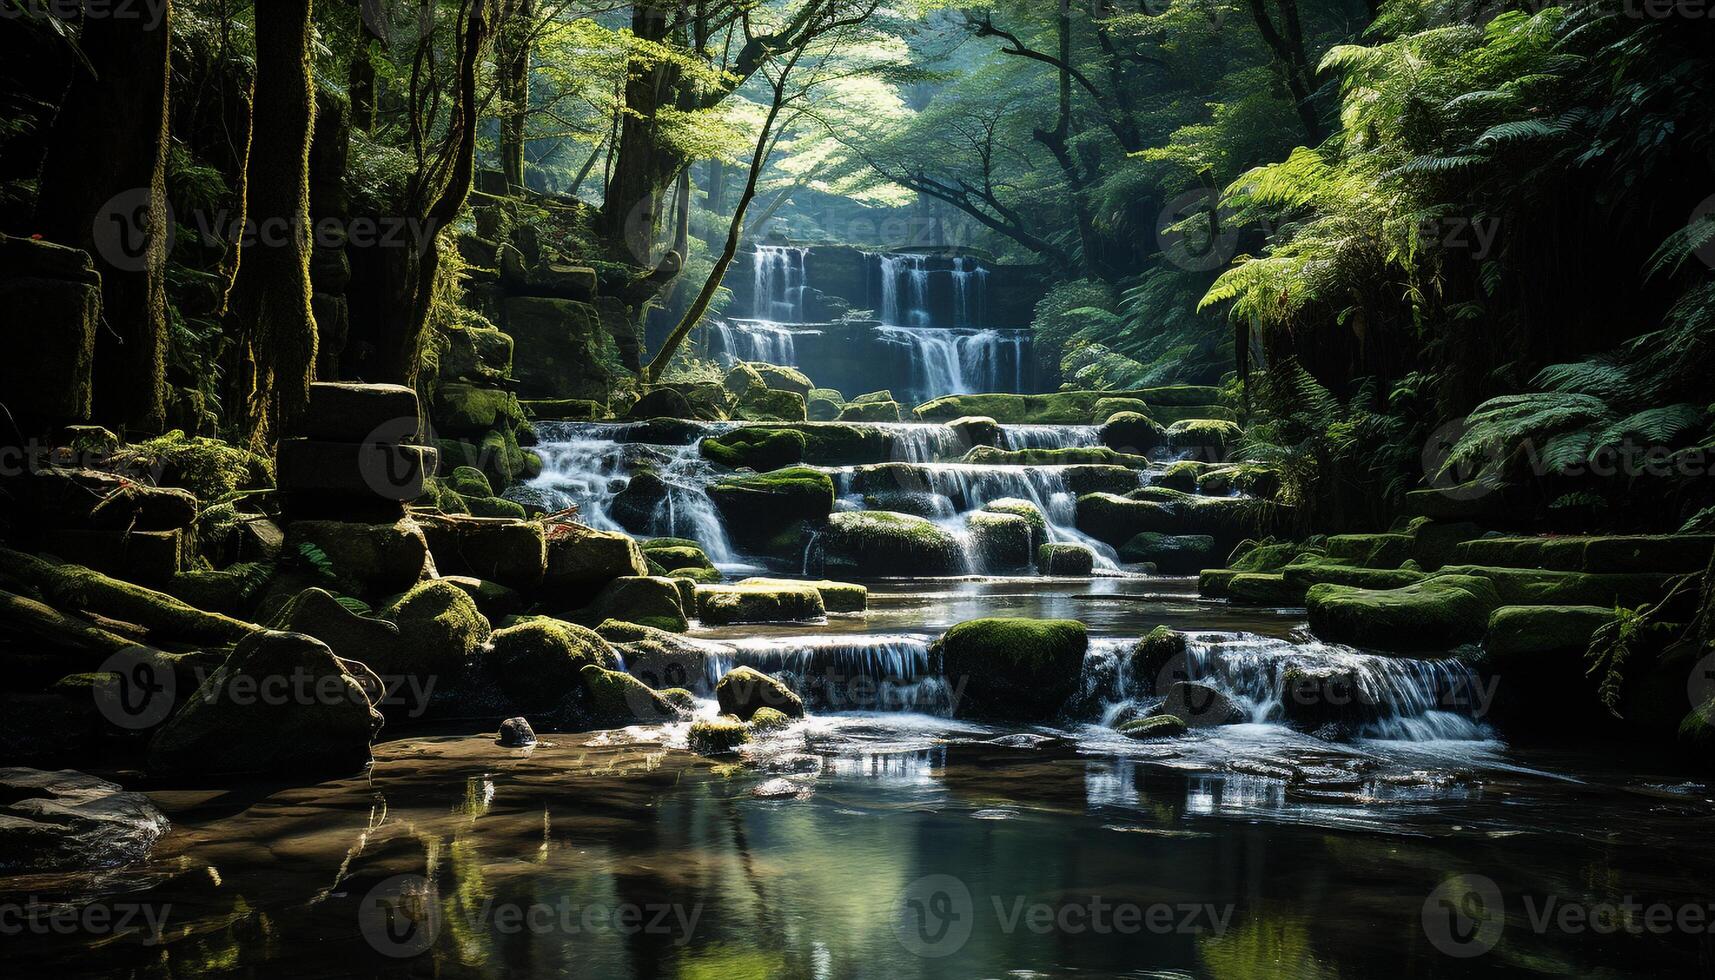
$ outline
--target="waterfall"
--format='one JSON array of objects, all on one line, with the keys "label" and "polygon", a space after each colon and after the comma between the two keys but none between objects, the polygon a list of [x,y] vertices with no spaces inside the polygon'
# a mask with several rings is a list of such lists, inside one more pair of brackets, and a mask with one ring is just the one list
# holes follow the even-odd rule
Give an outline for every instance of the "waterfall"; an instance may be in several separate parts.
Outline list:
[{"label": "waterfall", "polygon": [[969,448],[954,430],[941,423],[866,423],[865,428],[879,430],[888,439],[892,458],[899,461],[915,463],[926,463],[960,458]]},{"label": "waterfall", "polygon": [[712,690],[718,679],[737,666],[747,666],[769,674],[781,675],[813,709],[837,711],[870,710],[916,711],[948,716],[952,710],[945,684],[930,671],[929,637],[909,634],[826,635],[725,640],[705,658],[705,690]]},{"label": "waterfall", "polygon": [[1044,449],[1091,448],[1100,444],[1098,426],[1011,424],[1003,424],[998,427],[998,448],[1009,450]]},{"label": "waterfall", "polygon": [[709,353],[728,367],[739,361],[761,362],[790,367],[799,367],[796,341],[799,336],[821,334],[819,330],[796,329],[774,322],[750,320],[716,321],[714,343]]},{"label": "waterfall", "polygon": [[1098,568],[1118,569],[1118,554],[1114,548],[1076,529],[1076,496],[1065,479],[1065,466],[1012,466],[956,463],[917,464],[902,472],[897,466],[869,472],[860,467],[830,468],[839,495],[906,490],[918,490],[946,496],[962,514],[979,510],[987,503],[1005,498],[1025,499],[1034,505],[1045,515],[1049,542],[1083,544],[1094,552]]},{"label": "waterfall", "polygon": [[926,326],[931,322],[930,303],[930,272],[925,256],[913,254],[883,254],[874,257],[879,279],[881,301],[879,315],[883,324],[893,326]]},{"label": "waterfall", "polygon": [[[1489,739],[1491,731],[1477,719],[1485,702],[1481,680],[1471,668],[1456,659],[1415,659],[1364,654],[1347,647],[1319,642],[1297,643],[1245,633],[1202,633],[1189,635],[1185,658],[1170,667],[1174,679],[1195,681],[1213,687],[1233,702],[1251,723],[1282,724],[1287,720],[1286,699],[1299,696],[1286,688],[1287,668],[1336,675],[1355,682],[1350,701],[1355,737],[1407,741]],[[1072,711],[1110,724],[1128,707],[1159,700],[1143,693],[1142,686],[1154,680],[1134,678],[1126,666],[1133,640],[1092,640]]]},{"label": "waterfall", "polygon": [[804,323],[806,290],[805,261],[809,249],[800,247],[758,245],[753,260],[753,287],[752,312],[755,319],[779,323]]},{"label": "waterfall", "polygon": [[989,271],[976,260],[964,257],[954,257],[953,262],[954,299],[955,327],[980,327],[987,323],[987,287]]},{"label": "waterfall", "polygon": [[878,329],[878,339],[904,349],[912,380],[906,388],[914,403],[944,395],[1001,392],[1022,393],[1024,372],[1030,339],[1026,330],[932,328],[885,325]]},{"label": "waterfall", "polygon": [[530,485],[565,495],[578,505],[581,522],[597,530],[627,531],[612,514],[615,498],[626,485],[638,461],[648,461],[669,490],[657,505],[642,532],[651,537],[682,537],[697,540],[711,560],[719,564],[734,564],[738,560],[719,514],[705,491],[715,471],[701,455],[699,438],[684,446],[663,446],[631,441],[631,435],[646,433],[645,423],[587,423],[543,426],[536,449],[543,462],[543,471]]}]

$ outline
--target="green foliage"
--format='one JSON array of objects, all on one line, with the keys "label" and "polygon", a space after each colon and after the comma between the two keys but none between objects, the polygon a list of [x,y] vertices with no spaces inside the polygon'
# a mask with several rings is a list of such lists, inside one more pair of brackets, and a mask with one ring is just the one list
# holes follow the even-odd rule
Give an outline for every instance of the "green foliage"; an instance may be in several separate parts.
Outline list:
[{"label": "green foliage", "polygon": [[1588,662],[1587,675],[1598,679],[1598,700],[1616,718],[1621,717],[1619,707],[1624,694],[1629,665],[1648,649],[1650,637],[1666,632],[1673,627],[1652,618],[1653,610],[1647,606],[1632,608],[1616,606],[1613,620],[1599,627],[1592,636],[1586,656]]}]

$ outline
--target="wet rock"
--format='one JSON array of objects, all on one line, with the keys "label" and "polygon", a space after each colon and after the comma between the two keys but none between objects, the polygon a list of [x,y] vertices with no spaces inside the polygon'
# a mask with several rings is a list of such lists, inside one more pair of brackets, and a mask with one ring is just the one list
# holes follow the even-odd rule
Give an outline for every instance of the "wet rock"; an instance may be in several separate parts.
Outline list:
[{"label": "wet rock", "polygon": [[1208,462],[1219,462],[1226,459],[1229,451],[1239,440],[1241,433],[1238,425],[1234,422],[1216,419],[1183,419],[1170,425],[1165,432],[1166,443],[1176,450]]},{"label": "wet rock", "polygon": [[924,518],[884,511],[833,513],[820,540],[829,572],[839,569],[861,576],[938,575],[954,574],[963,570],[963,554],[958,542],[951,533]]},{"label": "wet rock", "polygon": [[754,369],[768,388],[776,390],[792,392],[807,398],[815,388],[809,377],[796,368],[765,363],[749,362],[749,366]]},{"label": "wet rock", "polygon": [[535,732],[527,719],[523,717],[515,717],[503,721],[499,728],[497,742],[504,747],[526,747],[536,744],[537,740]]},{"label": "wet rock", "polygon": [[324,642],[338,657],[362,663],[379,673],[388,673],[395,669],[395,658],[398,652],[399,629],[394,623],[361,615],[342,604],[331,594],[319,587],[302,591],[290,599],[270,620],[270,628],[310,636]]},{"label": "wet rock", "polygon": [[628,419],[673,418],[693,418],[693,410],[688,400],[681,392],[669,387],[659,387],[645,393],[626,413]]},{"label": "wet rock", "polygon": [[451,325],[443,331],[448,344],[440,356],[439,377],[492,384],[502,381],[511,373],[513,361],[513,339],[495,327]]},{"label": "wet rock", "polygon": [[1167,686],[1162,704],[1156,713],[1175,716],[1192,728],[1214,727],[1239,723],[1245,720],[1245,713],[1221,692],[1208,685],[1192,681],[1177,681]]},{"label": "wet rock", "polygon": [[437,569],[441,574],[464,575],[498,583],[514,590],[531,591],[541,584],[547,568],[547,546],[544,526],[539,522],[505,518],[471,517],[424,518],[422,525]]},{"label": "wet rock", "polygon": [[817,388],[812,390],[807,397],[807,419],[814,421],[835,421],[846,404],[840,392],[834,389]]},{"label": "wet rock", "polygon": [[792,467],[761,474],[729,477],[709,486],[708,495],[726,521],[729,533],[741,547],[762,547],[786,530],[794,530],[806,522],[818,523],[828,518],[834,503],[834,485],[826,473],[805,467]]},{"label": "wet rock", "polygon": [[741,720],[727,716],[722,716],[714,719],[699,719],[690,726],[688,740],[690,750],[702,755],[717,756],[735,753],[744,744],[750,740],[750,730]]},{"label": "wet rock", "polygon": [[1492,583],[1474,576],[1441,575],[1416,584],[1393,590],[1371,590],[1331,584],[1314,585],[1305,597],[1311,629],[1323,640],[1398,652],[1446,652],[1461,644],[1481,640],[1488,627],[1490,613],[1502,604]]},{"label": "wet rock", "polygon": [[1118,731],[1129,738],[1142,741],[1183,736],[1188,733],[1189,727],[1183,719],[1171,714],[1163,714],[1127,721],[1119,726]]},{"label": "wet rock", "polygon": [[[774,422],[802,422],[807,420],[807,405],[804,396],[794,392],[754,387],[738,397],[733,413],[735,417],[751,421]],[[840,414],[843,421],[850,406]]]},{"label": "wet rock", "polygon": [[1174,678],[1172,671],[1182,675],[1187,644],[1187,636],[1166,626],[1157,626],[1139,640],[1130,653],[1127,666],[1135,685],[1147,693],[1161,693]]},{"label": "wet rock", "polygon": [[150,773],[168,777],[249,773],[308,775],[344,774],[359,770],[370,764],[370,741],[382,725],[382,716],[370,703],[377,682],[361,676],[362,667],[336,657],[325,643],[302,634],[262,631],[242,639],[228,659],[156,733],[149,746]]},{"label": "wet rock", "polygon": [[741,587],[788,588],[812,588],[820,595],[824,609],[829,613],[863,613],[867,608],[868,591],[866,587],[856,584],[823,580],[808,580],[761,578],[747,578],[736,584]]},{"label": "wet rock", "polygon": [[524,596],[516,590],[499,583],[468,576],[448,575],[439,579],[457,587],[471,597],[484,617],[492,623],[522,612],[526,605]]},{"label": "wet rock", "polygon": [[1319,733],[1320,738],[1336,733],[1334,740],[1350,736],[1365,719],[1367,714],[1358,676],[1354,670],[1337,667],[1315,667],[1294,663],[1282,671],[1280,700],[1286,722],[1299,730]]},{"label": "wet rock", "polygon": [[618,577],[646,575],[648,570],[643,554],[635,540],[623,533],[599,531],[573,522],[556,522],[547,526],[547,568],[540,593],[543,603],[551,608],[569,609],[583,606],[608,582]]},{"label": "wet rock", "polygon": [[863,499],[864,508],[873,511],[886,511],[927,518],[943,518],[955,516],[958,511],[951,499],[941,494],[925,491],[897,490],[866,494]]},{"label": "wet rock", "polygon": [[1146,415],[1131,411],[1120,411],[1106,418],[1099,431],[1099,439],[1104,446],[1122,453],[1141,455],[1150,452],[1167,442],[1167,433],[1160,425]]},{"label": "wet rock", "polygon": [[526,622],[495,632],[487,661],[501,688],[516,705],[527,710],[554,710],[583,687],[581,671],[586,666],[610,668],[616,665],[605,640],[590,630],[560,621],[536,620]]},{"label": "wet rock", "polygon": [[750,363],[741,362],[730,368],[723,381],[723,387],[735,399],[741,398],[754,389],[768,387],[760,374]]},{"label": "wet rock", "polygon": [[1085,545],[1048,543],[1037,548],[1036,559],[1038,571],[1044,576],[1065,576],[1076,577],[1090,575],[1094,569],[1095,559],[1094,553]]},{"label": "wet rock", "polygon": [[342,591],[355,595],[386,596],[405,591],[432,571],[428,543],[421,527],[410,517],[392,523],[369,524],[332,520],[303,520],[290,522],[286,528],[285,551],[305,556],[307,546],[326,559],[326,568]]},{"label": "wet rock", "polygon": [[826,608],[820,592],[806,583],[772,582],[768,584],[721,586],[698,586],[695,591],[697,616],[704,626],[756,623],[817,621],[825,618]]},{"label": "wet rock", "polygon": [[955,703],[955,716],[1023,721],[1050,720],[1077,688],[1088,643],[1084,625],[1070,620],[983,619],[957,624],[936,641],[931,651],[949,685],[961,693]]},{"label": "wet rock", "polygon": [[715,693],[722,712],[743,721],[749,720],[761,708],[772,708],[789,717],[798,718],[804,715],[803,701],[781,682],[753,668],[741,666],[728,671],[717,683]]},{"label": "wet rock", "polygon": [[660,694],[629,674],[589,665],[582,668],[581,676],[593,718],[600,723],[614,725],[655,724],[679,719],[679,711]]},{"label": "wet rock", "polygon": [[972,548],[982,569],[991,572],[1015,571],[1030,565],[1034,530],[1029,520],[1019,515],[984,511],[977,511],[966,516],[966,527],[970,534]]},{"label": "wet rock", "polygon": [[647,533],[654,524],[655,519],[671,496],[672,487],[653,472],[645,470],[634,474],[624,488],[612,500],[610,511],[615,520],[622,526],[638,534]]},{"label": "wet rock", "polygon": [[1133,537],[1120,548],[1120,560],[1132,563],[1151,562],[1164,574],[1194,574],[1220,561],[1215,538],[1208,535],[1175,535],[1152,532],[1143,532]]},{"label": "wet rock", "polygon": [[158,838],[169,828],[169,822],[144,794],[124,791],[121,786],[72,770],[48,771],[13,767],[0,768],[0,873],[9,874],[82,871],[130,864],[145,858]]},{"label": "wet rock", "polygon": [[897,402],[890,401],[850,402],[839,413],[837,420],[843,422],[868,423],[901,421],[903,414],[902,408]]},{"label": "wet rock", "polygon": [[981,416],[967,416],[954,419],[946,424],[958,435],[962,445],[968,447],[997,445],[1000,431],[995,419]]},{"label": "wet rock", "polygon": [[806,441],[805,434],[796,430],[746,427],[721,436],[711,436],[704,439],[700,447],[703,457],[713,462],[733,468],[749,468],[760,471],[768,471],[798,464],[804,460]]},{"label": "wet rock", "polygon": [[614,619],[674,632],[684,632],[689,625],[681,597],[679,584],[670,578],[658,576],[628,576],[613,579],[595,596],[582,617],[593,623]]},{"label": "wet rock", "polygon": [[760,733],[766,733],[778,731],[789,727],[793,719],[775,707],[764,706],[756,709],[749,720],[749,724],[753,732]]}]

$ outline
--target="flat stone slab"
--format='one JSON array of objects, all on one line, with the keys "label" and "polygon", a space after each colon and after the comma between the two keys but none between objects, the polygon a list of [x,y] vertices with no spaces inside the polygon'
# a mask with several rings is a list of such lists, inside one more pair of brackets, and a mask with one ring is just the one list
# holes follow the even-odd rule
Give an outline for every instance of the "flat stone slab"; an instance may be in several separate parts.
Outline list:
[{"label": "flat stone slab", "polygon": [[119,785],[73,770],[47,771],[19,767],[0,769],[0,873],[77,871],[121,866],[142,860],[169,826],[167,818],[141,793],[124,791]]},{"label": "flat stone slab", "polygon": [[414,389],[400,385],[335,382],[317,382],[311,384],[310,399],[301,434],[314,439],[336,442],[371,442],[394,443],[406,441],[419,435],[419,401]]}]

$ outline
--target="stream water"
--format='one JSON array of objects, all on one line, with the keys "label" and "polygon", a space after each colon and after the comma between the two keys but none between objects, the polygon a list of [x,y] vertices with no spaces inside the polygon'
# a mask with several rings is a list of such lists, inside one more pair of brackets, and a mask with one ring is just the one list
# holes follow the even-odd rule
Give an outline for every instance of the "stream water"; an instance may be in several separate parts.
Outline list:
[{"label": "stream water", "polygon": [[[1714,831],[1709,787],[1652,769],[1647,760],[1511,747],[1473,718],[1378,726],[1347,742],[1296,733],[1272,717],[1266,680],[1284,659],[1337,660],[1371,672],[1393,721],[1424,720],[1423,689],[1462,671],[1457,661],[1395,661],[1305,642],[1297,612],[1242,612],[1194,600],[1181,579],[1087,581],[957,580],[877,585],[867,618],[834,617],[824,626],[695,630],[694,638],[729,651],[714,663],[898,680],[906,699],[812,709],[811,718],[757,743],[741,765],[682,752],[686,725],[545,736],[533,749],[501,749],[490,735],[391,730],[369,775],[305,786],[152,787],[174,827],[146,864],[92,878],[28,880],[8,901],[145,910],[165,923],[158,943],[147,929],[101,942],[44,931],[7,937],[7,966],[21,976],[356,975],[667,977],[1263,977],[1694,974],[1709,964],[1708,932],[1648,929],[1656,909],[1708,915],[1715,860],[1698,842]],[[1089,715],[1046,726],[994,727],[949,720],[939,690],[921,684],[925,643],[942,627],[973,614],[1078,615],[1095,635],[1083,682]],[[1246,722],[1167,742],[1132,742],[1101,723],[1125,692],[1106,669],[1111,651],[1160,622],[1197,630],[1192,658],[1246,707]],[[1570,906],[1620,928],[1618,934],[1556,918]]]}]

